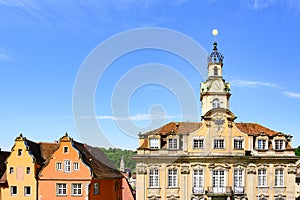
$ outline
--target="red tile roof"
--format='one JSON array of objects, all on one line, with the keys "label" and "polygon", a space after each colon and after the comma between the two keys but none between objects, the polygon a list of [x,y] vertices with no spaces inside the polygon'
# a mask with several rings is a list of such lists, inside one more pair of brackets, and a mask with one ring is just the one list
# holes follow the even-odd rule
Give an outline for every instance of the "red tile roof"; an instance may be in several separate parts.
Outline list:
[{"label": "red tile roof", "polygon": [[249,135],[259,135],[263,133],[269,136],[274,136],[282,133],[274,131],[268,128],[256,123],[235,123],[236,126],[240,131]]}]

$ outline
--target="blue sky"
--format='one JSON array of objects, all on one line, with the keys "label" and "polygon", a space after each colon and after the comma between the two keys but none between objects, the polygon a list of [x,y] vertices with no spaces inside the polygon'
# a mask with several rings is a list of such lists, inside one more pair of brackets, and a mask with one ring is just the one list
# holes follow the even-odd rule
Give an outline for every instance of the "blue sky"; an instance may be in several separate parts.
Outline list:
[{"label": "blue sky", "polygon": [[[242,1],[230,0],[175,0],[171,1],[155,0],[101,0],[53,0],[49,1],[31,0],[0,0],[0,66],[1,72],[0,77],[1,104],[0,145],[2,149],[8,150],[12,147],[15,137],[22,133],[29,139],[37,141],[53,141],[59,139],[66,131],[75,139],[96,146],[102,144],[101,141],[107,139],[111,146],[134,149],[138,147],[137,132],[150,130],[170,121],[199,121],[200,117],[192,113],[183,117],[181,110],[181,100],[174,91],[184,91],[155,83],[134,85],[136,80],[147,80],[151,73],[146,73],[130,80],[130,73],[140,66],[145,70],[145,64],[155,63],[167,66],[177,75],[192,88],[195,98],[199,98],[199,85],[204,79],[189,62],[174,54],[156,49],[143,49],[130,52],[113,61],[102,75],[95,91],[95,115],[105,139],[87,128],[86,133],[78,130],[73,114],[73,100],[74,85],[83,63],[98,45],[119,33],[138,28],[157,27],[170,29],[186,35],[201,45],[207,52],[211,51],[213,42],[212,29],[216,27],[219,31],[217,38],[219,50],[224,54],[224,78],[232,84],[231,109],[237,117],[237,122],[256,122],[275,130],[294,135],[293,147],[300,145],[300,130],[298,112],[300,108],[300,71],[298,49],[300,42],[300,2],[296,0],[246,0]],[[118,98],[118,87],[122,90],[132,87],[134,89],[128,98]],[[130,115],[126,116],[117,116],[114,111],[125,107]],[[131,129],[124,131],[125,123],[131,123]],[[200,101],[194,109],[195,113],[200,110]],[[159,74],[170,82],[170,77]],[[99,55],[100,61],[105,55]],[[115,103],[113,98],[119,99]],[[89,116],[79,116],[84,118]]]}]

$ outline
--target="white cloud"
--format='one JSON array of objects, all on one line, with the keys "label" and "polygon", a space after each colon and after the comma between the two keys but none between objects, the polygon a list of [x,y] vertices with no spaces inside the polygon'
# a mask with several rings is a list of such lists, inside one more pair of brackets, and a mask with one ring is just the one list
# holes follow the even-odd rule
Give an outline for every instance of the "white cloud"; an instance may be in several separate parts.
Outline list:
[{"label": "white cloud", "polygon": [[[102,120],[106,120],[123,121],[145,121],[157,119],[170,119],[178,117],[179,116],[175,116],[165,115],[161,113],[155,113],[151,115],[149,114],[139,114],[123,117],[119,117],[115,116],[107,115],[96,116],[96,119]],[[86,116],[82,118],[91,118]]]},{"label": "white cloud", "polygon": [[258,81],[254,81],[238,80],[232,80],[234,81],[230,81],[231,85],[239,87],[249,87],[254,88],[260,86],[269,87],[273,88],[280,89],[281,87],[273,83],[263,82]]},{"label": "white cloud", "polygon": [[300,93],[291,92],[285,91],[282,92],[282,93],[289,97],[295,98],[299,98],[300,100]]},{"label": "white cloud", "polygon": [[6,52],[2,49],[0,49],[0,61],[6,61],[11,59],[9,55],[6,53],[8,52]]},{"label": "white cloud", "polygon": [[251,3],[251,8],[253,8],[255,10],[260,10],[268,8],[273,6],[277,4],[280,6],[285,8],[289,10],[295,10],[300,11],[300,1],[298,0],[253,0]]}]

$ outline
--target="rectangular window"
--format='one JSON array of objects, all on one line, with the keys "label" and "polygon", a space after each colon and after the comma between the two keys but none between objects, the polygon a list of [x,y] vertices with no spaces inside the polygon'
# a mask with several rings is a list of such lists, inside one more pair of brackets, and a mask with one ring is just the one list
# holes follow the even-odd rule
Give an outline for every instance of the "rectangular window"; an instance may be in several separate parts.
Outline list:
[{"label": "rectangular window", "polygon": [[171,187],[177,187],[177,169],[168,169],[168,186]]},{"label": "rectangular window", "polygon": [[239,139],[234,139],[234,149],[243,149],[243,140]]},{"label": "rectangular window", "polygon": [[225,183],[225,171],[223,170],[215,170],[213,171],[212,180],[212,185],[213,193],[224,193],[226,192]]},{"label": "rectangular window", "polygon": [[67,195],[67,184],[63,183],[57,183],[56,186],[56,190],[57,196],[63,196]]},{"label": "rectangular window", "polygon": [[267,170],[265,169],[259,169],[258,172],[258,186],[267,186]]},{"label": "rectangular window", "polygon": [[24,186],[24,196],[30,196],[31,194],[31,187],[29,186]]},{"label": "rectangular window", "polygon": [[100,184],[98,183],[94,183],[94,194],[100,194]]},{"label": "rectangular window", "polygon": [[214,142],[214,149],[224,149],[225,148],[224,139],[215,139]]},{"label": "rectangular window", "polygon": [[159,139],[157,138],[150,138],[150,148],[157,149],[159,148]]},{"label": "rectangular window", "polygon": [[199,189],[197,190],[202,190],[202,189],[204,185],[204,175],[203,170],[193,170],[193,184],[194,190],[197,189],[195,190]]},{"label": "rectangular window", "polygon": [[202,139],[194,139],[193,142],[193,148],[198,149],[203,149],[204,147],[204,140]]},{"label": "rectangular window", "polygon": [[78,171],[79,169],[79,163],[78,162],[74,162],[73,165],[73,169],[74,171]]},{"label": "rectangular window", "polygon": [[237,193],[243,193],[244,191],[244,181],[243,170],[241,169],[235,169],[234,172],[234,192]]},{"label": "rectangular window", "polygon": [[63,153],[65,153],[65,154],[69,152],[69,147],[68,146],[64,146],[63,149]]},{"label": "rectangular window", "polygon": [[69,160],[64,160],[64,172],[67,173],[71,172],[71,161]]},{"label": "rectangular window", "polygon": [[30,167],[26,167],[26,174],[30,174],[31,172],[31,168]]},{"label": "rectangular window", "polygon": [[74,196],[78,196],[82,195],[82,184],[76,183],[77,184],[72,184],[72,195]]},{"label": "rectangular window", "polygon": [[177,139],[175,138],[171,138],[168,140],[169,148],[170,149],[177,149],[178,148]]},{"label": "rectangular window", "polygon": [[62,163],[61,162],[57,162],[56,165],[56,171],[61,171],[62,169]]},{"label": "rectangular window", "polygon": [[9,173],[12,174],[14,174],[14,168],[12,167],[9,168]]},{"label": "rectangular window", "polygon": [[22,149],[18,149],[18,156],[21,156],[22,154]]},{"label": "rectangular window", "polygon": [[16,195],[17,195],[17,186],[11,186],[10,189],[11,196]]},{"label": "rectangular window", "polygon": [[258,142],[258,149],[260,150],[267,149],[266,142],[266,140],[264,139],[259,139]]},{"label": "rectangular window", "polygon": [[276,169],[275,172],[275,186],[284,186],[284,170],[282,169]]},{"label": "rectangular window", "polygon": [[278,150],[282,150],[286,147],[284,145],[284,140],[275,140],[275,149]]},{"label": "rectangular window", "polygon": [[157,169],[150,169],[149,173],[150,187],[155,188],[155,187],[159,187],[159,170]]}]

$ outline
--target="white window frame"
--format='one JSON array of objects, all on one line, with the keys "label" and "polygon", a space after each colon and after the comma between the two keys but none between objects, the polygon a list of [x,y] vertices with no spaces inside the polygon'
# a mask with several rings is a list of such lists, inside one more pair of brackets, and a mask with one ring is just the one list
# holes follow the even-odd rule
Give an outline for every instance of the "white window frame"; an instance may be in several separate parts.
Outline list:
[{"label": "white window frame", "polygon": [[234,169],[233,175],[234,189],[235,192],[244,192],[242,191],[244,188],[244,169],[236,168],[238,169]]},{"label": "white window frame", "polygon": [[275,150],[284,150],[285,148],[285,140],[281,139],[275,139],[274,144],[275,142],[274,146]]},{"label": "white window frame", "polygon": [[204,139],[202,138],[194,138],[193,141],[193,148],[196,149],[204,149]]},{"label": "white window frame", "polygon": [[171,149],[178,149],[178,138],[168,138],[168,148]]},{"label": "white window frame", "polygon": [[9,174],[14,174],[14,169],[15,168],[11,167],[9,169]]},{"label": "white window frame", "polygon": [[234,146],[235,151],[236,150],[240,150],[244,149],[244,140],[239,138],[234,138],[234,144],[233,142]]},{"label": "white window frame", "polygon": [[159,186],[159,169],[157,168],[150,168],[149,171],[149,187],[152,188],[158,188]]},{"label": "white window frame", "polygon": [[[11,196],[15,196],[18,195],[18,187],[16,186],[10,186],[10,194]],[[15,189],[15,194],[14,191],[14,187]]]},{"label": "white window frame", "polygon": [[[29,186],[24,186],[24,196],[31,196],[31,187]],[[26,192],[28,192],[27,188],[28,190],[29,188],[29,193]]]},{"label": "white window frame", "polygon": [[79,165],[80,167],[79,163],[80,162],[73,162],[73,171],[79,171]]},{"label": "white window frame", "polygon": [[213,146],[214,144],[213,148],[216,149],[225,149],[225,139],[217,138],[215,140],[214,138],[214,143]]},{"label": "white window frame", "polygon": [[193,188],[203,188],[204,186],[204,170],[202,169],[193,169]]},{"label": "white window frame", "polygon": [[268,140],[264,138],[259,138],[257,141],[257,149],[260,150],[264,150],[268,149],[268,145],[267,147],[268,143]]},{"label": "white window frame", "polygon": [[30,167],[26,167],[26,174],[30,174],[31,172],[31,168]]},{"label": "white window frame", "polygon": [[261,168],[259,169],[258,170],[258,187],[266,187],[267,185],[267,169],[265,168]]},{"label": "white window frame", "polygon": [[96,182],[94,184],[94,191],[93,189],[94,194],[100,194],[100,183]]},{"label": "white window frame", "polygon": [[213,170],[212,173],[212,183],[213,191],[216,193],[221,193],[219,192],[224,193],[225,191],[225,177],[226,173],[224,169],[220,169],[218,170]]},{"label": "white window frame", "polygon": [[67,196],[67,184],[65,183],[56,183],[56,195],[59,196]]},{"label": "white window frame", "polygon": [[149,147],[152,149],[159,149],[159,138],[150,138],[149,141]]},{"label": "white window frame", "polygon": [[168,187],[172,188],[173,187],[177,187],[178,181],[178,172],[177,168],[171,168],[169,169],[168,170]]},{"label": "white window frame", "polygon": [[56,167],[56,171],[62,171],[62,162],[56,162],[55,167]]},{"label": "white window frame", "polygon": [[218,98],[214,98],[216,99],[213,99],[212,104],[212,108],[220,108],[220,100]]},{"label": "white window frame", "polygon": [[82,196],[82,184],[80,183],[72,183],[72,196]]},{"label": "white window frame", "polygon": [[275,187],[283,187],[284,185],[284,169],[280,168],[276,168],[278,169],[275,169],[275,184],[274,182]]},{"label": "white window frame", "polygon": [[71,171],[71,160],[64,160],[64,172],[66,173],[70,173]]}]

